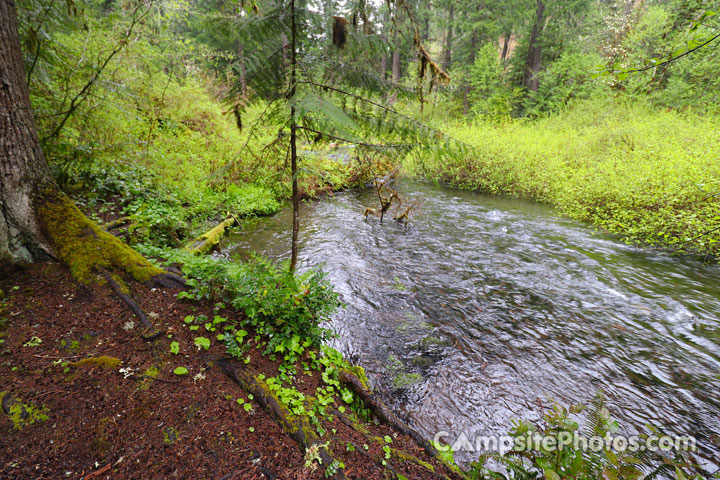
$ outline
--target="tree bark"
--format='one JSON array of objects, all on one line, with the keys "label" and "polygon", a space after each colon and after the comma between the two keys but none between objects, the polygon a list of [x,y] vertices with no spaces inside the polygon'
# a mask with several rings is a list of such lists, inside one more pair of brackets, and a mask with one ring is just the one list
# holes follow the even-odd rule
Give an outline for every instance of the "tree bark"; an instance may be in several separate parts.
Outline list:
[{"label": "tree bark", "polygon": [[443,56],[443,61],[442,65],[444,70],[447,71],[450,69],[452,58],[453,30],[455,5],[453,0],[451,1],[449,6],[448,15],[448,21],[445,40]]},{"label": "tree bark", "polygon": [[509,45],[511,38],[511,31],[510,33],[509,31],[505,33],[503,41],[503,46],[501,56],[501,62],[505,62],[508,56],[509,49]]},{"label": "tree bark", "polygon": [[394,49],[392,53],[392,80],[394,84],[399,84],[401,71],[400,68],[400,48],[398,40],[396,34],[393,41]]},{"label": "tree bark", "polygon": [[[292,199],[293,211],[290,271],[294,272],[296,268],[298,256],[299,222],[299,208],[300,204],[298,184],[297,159],[297,136],[296,113],[294,103],[291,107],[290,127],[291,131],[290,143],[291,151]],[[291,81],[290,100],[294,101],[296,90],[296,45],[297,28],[296,23],[295,0],[291,0]]]},{"label": "tree bark", "polygon": [[5,263],[28,262],[47,259],[52,255],[52,248],[42,232],[41,224],[34,212],[36,197],[41,190],[55,184],[40,146],[34,119],[30,104],[18,34],[17,17],[13,0],[2,0],[0,4],[0,77],[0,260]]},{"label": "tree bark", "polygon": [[544,27],[544,12],[545,6],[542,0],[537,0],[536,16],[530,39],[524,79],[524,84],[529,91],[537,91],[539,87],[539,81],[538,74],[541,69],[541,59],[542,51],[541,38]]}]

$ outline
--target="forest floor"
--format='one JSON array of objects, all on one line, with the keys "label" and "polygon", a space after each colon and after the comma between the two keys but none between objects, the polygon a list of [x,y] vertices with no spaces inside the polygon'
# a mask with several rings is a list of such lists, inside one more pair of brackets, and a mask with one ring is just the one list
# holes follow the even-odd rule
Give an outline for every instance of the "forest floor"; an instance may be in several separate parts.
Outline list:
[{"label": "forest floor", "polygon": [[[5,317],[0,346],[0,388],[4,415],[0,413],[0,477],[8,479],[46,478],[59,479],[255,479],[324,479],[327,465],[319,466],[274,420],[214,363],[225,354],[216,342],[208,351],[183,351],[171,354],[170,341],[193,346],[191,333],[182,324],[186,315],[213,314],[211,305],[176,298],[178,291],[133,285],[130,292],[158,328],[166,334],[152,340],[142,339],[142,326],[107,286],[80,286],[63,266],[43,263],[0,280],[0,319]],[[414,440],[383,424],[366,424],[370,436],[362,436],[335,417],[332,422],[324,421],[327,441],[349,447],[332,453],[344,463],[347,479],[399,478],[455,478],[451,472],[423,450]],[[414,455],[416,462],[405,461],[398,455],[389,460],[393,475],[382,465],[383,443],[367,440],[392,437],[392,448]],[[248,351],[252,368],[269,376],[277,374],[277,362],[272,362],[256,347]],[[312,391],[321,383],[319,372],[297,376],[298,389]],[[184,365],[190,373],[180,376],[173,372],[176,365]],[[252,406],[243,408],[236,399],[242,398]],[[237,315],[231,311],[222,311],[228,318]]]}]

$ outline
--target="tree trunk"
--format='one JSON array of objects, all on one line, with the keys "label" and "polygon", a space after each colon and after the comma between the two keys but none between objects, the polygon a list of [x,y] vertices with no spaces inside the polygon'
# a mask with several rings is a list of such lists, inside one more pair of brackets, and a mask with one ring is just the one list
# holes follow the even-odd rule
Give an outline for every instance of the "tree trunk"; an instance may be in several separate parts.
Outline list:
[{"label": "tree trunk", "polygon": [[425,8],[423,26],[423,33],[422,31],[423,36],[422,40],[429,41],[430,29],[430,13],[432,5],[431,0],[427,0]]},{"label": "tree trunk", "polygon": [[25,81],[23,62],[18,33],[14,0],[1,0],[0,5],[0,268],[20,262],[42,261],[54,258],[66,264],[78,280],[85,282],[99,279],[111,272],[124,273],[133,279],[161,284],[170,284],[177,280],[151,264],[135,251],[85,217],[69,198],[60,190],[53,178],[39,143],[36,126],[30,103],[28,87]]},{"label": "tree trunk", "polygon": [[541,59],[542,51],[541,38],[544,25],[544,12],[545,6],[542,0],[537,0],[536,18],[533,27],[530,39],[524,79],[524,84],[529,91],[537,91],[539,87],[539,81],[538,74],[541,69]]},{"label": "tree trunk", "polygon": [[395,41],[395,48],[392,54],[392,80],[394,84],[399,84],[401,71],[400,68],[400,48]]},{"label": "tree trunk", "polygon": [[29,91],[26,85],[14,1],[0,1],[0,89],[0,261],[11,262],[30,262],[49,258],[52,254],[52,248],[42,232],[41,223],[35,213],[36,198],[42,190],[55,185],[39,143],[34,119],[29,100]]},{"label": "tree trunk", "polygon": [[448,22],[445,40],[443,56],[443,61],[442,65],[444,70],[447,71],[450,69],[452,57],[453,30],[454,18],[454,12],[455,8],[454,1],[451,1],[449,6],[448,17]]},{"label": "tree trunk", "polygon": [[[293,212],[290,271],[294,272],[296,268],[298,255],[299,221],[299,194],[297,173],[297,136],[296,113],[294,104],[292,104],[290,121],[291,135],[290,139],[291,149],[292,200]],[[294,101],[296,90],[296,40],[297,32],[295,6],[295,0],[291,0],[291,75],[291,79],[290,102]]]},{"label": "tree trunk", "polygon": [[508,56],[509,49],[509,45],[511,38],[511,32],[506,32],[504,36],[503,42],[503,46],[501,56],[501,62],[505,62]]}]

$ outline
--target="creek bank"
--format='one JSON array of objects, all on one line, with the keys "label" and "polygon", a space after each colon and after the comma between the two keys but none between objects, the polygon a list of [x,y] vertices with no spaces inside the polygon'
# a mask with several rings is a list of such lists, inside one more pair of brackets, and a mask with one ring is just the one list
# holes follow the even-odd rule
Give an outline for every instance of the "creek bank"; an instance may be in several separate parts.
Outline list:
[{"label": "creek bank", "polygon": [[[156,326],[168,334],[149,342],[140,337],[141,324],[106,287],[79,286],[65,269],[55,264],[35,265],[0,282],[5,297],[2,317],[7,319],[0,346],[1,389],[48,416],[18,430],[7,415],[0,415],[2,478],[59,478],[69,475],[75,478],[242,478],[261,477],[289,479],[324,479],[329,464],[318,465],[313,448],[326,443],[334,458],[344,465],[343,476],[329,475],[335,478],[384,478],[388,471],[411,479],[458,478],[407,435],[384,424],[363,423],[361,429],[345,424],[349,419],[336,414],[331,422],[323,421],[325,436],[305,450],[266,411],[257,398],[227,378],[227,361],[240,371],[246,366],[268,378],[277,374],[278,362],[271,362],[257,347],[247,350],[248,363],[225,359],[225,352],[215,343],[206,351],[197,347],[183,320],[186,316],[217,313],[213,305],[177,299],[178,290],[149,288],[133,283],[132,295]],[[319,374],[297,376],[298,388],[310,393],[322,382]],[[383,438],[391,439],[394,454],[386,460]],[[221,310],[222,315],[233,318],[234,312]],[[180,366],[188,373],[177,374]]]}]

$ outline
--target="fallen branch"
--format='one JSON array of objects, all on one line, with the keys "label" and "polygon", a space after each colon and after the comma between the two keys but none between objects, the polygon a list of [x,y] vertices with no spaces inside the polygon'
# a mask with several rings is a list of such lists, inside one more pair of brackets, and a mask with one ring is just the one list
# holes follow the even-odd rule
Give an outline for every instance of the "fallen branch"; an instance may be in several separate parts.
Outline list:
[{"label": "fallen branch", "polygon": [[110,232],[113,230],[129,225],[132,221],[130,217],[123,217],[108,223],[102,225],[102,227],[105,231]]}]

